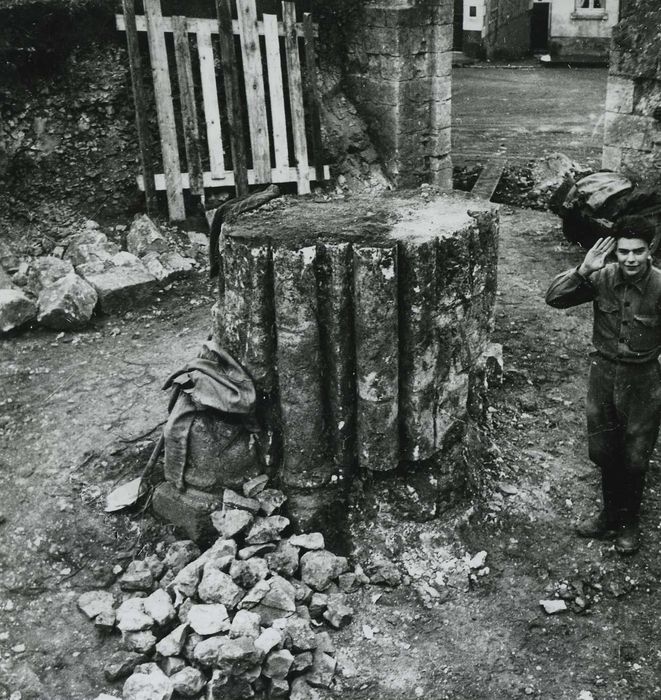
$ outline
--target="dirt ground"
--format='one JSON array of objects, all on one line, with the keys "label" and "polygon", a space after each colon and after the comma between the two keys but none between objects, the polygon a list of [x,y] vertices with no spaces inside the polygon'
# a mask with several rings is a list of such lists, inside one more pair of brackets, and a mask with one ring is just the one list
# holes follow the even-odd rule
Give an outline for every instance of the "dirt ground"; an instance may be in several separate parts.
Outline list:
[{"label": "dirt ground", "polygon": [[[579,251],[564,244],[553,216],[537,212],[505,208],[502,219],[500,286],[495,340],[505,345],[505,381],[491,396],[492,435],[500,450],[501,489],[430,524],[401,523],[385,512],[356,530],[363,547],[383,549],[408,574],[404,585],[392,591],[371,587],[353,596],[357,613],[353,624],[335,636],[342,670],[335,697],[362,699],[423,697],[429,700],[534,697],[557,700],[640,700],[660,697],[661,649],[658,638],[661,507],[658,502],[659,467],[654,467],[644,515],[645,543],[639,555],[622,561],[609,546],[576,539],[570,527],[576,516],[597,507],[596,477],[585,456],[582,412],[589,336],[589,308],[560,313],[543,305],[543,291],[553,274],[577,262]],[[173,538],[169,528],[154,523],[149,516],[103,515],[103,495],[117,482],[140,472],[166,410],[166,397],[159,389],[166,376],[194,354],[208,332],[213,289],[204,278],[173,287],[148,309],[98,321],[95,329],[69,336],[35,331],[1,342],[0,363],[3,391],[0,401],[0,509],[5,520],[0,527],[0,699],[20,689],[22,699],[87,700],[109,687],[102,675],[103,663],[117,646],[117,637],[100,637],[74,605],[81,592],[113,582],[112,567],[149,552],[156,538]],[[538,604],[558,591],[567,596],[570,612],[548,617]],[[464,556],[486,550],[488,573],[469,579]],[[416,591],[424,580],[435,582],[442,595],[430,601]]]}]

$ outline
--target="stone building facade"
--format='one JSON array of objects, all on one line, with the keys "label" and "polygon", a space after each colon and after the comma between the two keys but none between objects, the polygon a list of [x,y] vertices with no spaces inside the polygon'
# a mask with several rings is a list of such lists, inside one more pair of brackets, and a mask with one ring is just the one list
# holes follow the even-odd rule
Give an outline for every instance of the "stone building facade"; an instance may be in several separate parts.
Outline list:
[{"label": "stone building facade", "polygon": [[651,185],[661,185],[661,63],[659,59],[661,48],[661,6],[657,0],[630,0],[620,24],[615,29],[613,38],[606,104],[605,130],[603,154],[603,167],[622,172],[641,182]]}]

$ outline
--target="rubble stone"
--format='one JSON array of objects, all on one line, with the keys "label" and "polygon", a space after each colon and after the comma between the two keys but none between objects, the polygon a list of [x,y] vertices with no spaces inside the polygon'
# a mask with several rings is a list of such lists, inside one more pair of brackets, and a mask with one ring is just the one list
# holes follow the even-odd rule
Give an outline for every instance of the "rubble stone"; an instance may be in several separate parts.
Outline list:
[{"label": "rubble stone", "polygon": [[254,643],[256,647],[265,654],[268,654],[272,649],[280,647],[283,643],[283,638],[280,631],[272,627],[270,628],[266,628],[257,638]]},{"label": "rubble stone", "polygon": [[95,288],[98,296],[98,302],[102,312],[107,314],[133,307],[147,301],[156,290],[158,285],[156,278],[148,272],[144,265],[140,264],[115,266],[99,272],[89,272],[77,267],[77,271],[90,284]]},{"label": "rubble stone", "polygon": [[299,565],[299,549],[286,541],[280,541],[274,552],[268,553],[265,558],[267,565],[270,570],[286,578],[292,578],[297,572]]},{"label": "rubble stone", "polygon": [[285,648],[290,648],[295,652],[300,652],[312,650],[316,648],[318,643],[317,636],[312,629],[309,622],[299,617],[291,617],[287,618],[275,620],[272,627],[281,631]]},{"label": "rubble stone", "polygon": [[191,540],[180,540],[170,544],[166,552],[164,560],[165,565],[177,575],[185,566],[199,557],[201,553],[197,544]]},{"label": "rubble stone", "polygon": [[295,678],[291,684],[290,700],[324,700],[317,690],[311,686],[302,678]]},{"label": "rubble stone", "polygon": [[39,295],[38,302],[38,322],[45,327],[57,330],[70,330],[84,327],[92,317],[98,298],[95,289],[79,276],[72,272],[51,285],[44,288]]},{"label": "rubble stone", "polygon": [[270,678],[286,679],[295,657],[286,649],[272,651],[265,659],[262,672],[265,677]]},{"label": "rubble stone", "polygon": [[278,575],[274,575],[272,578],[259,584],[266,584],[268,589],[255,606],[250,605],[244,606],[259,614],[262,620],[262,624],[269,625],[275,620],[281,617],[288,617],[294,614],[296,609],[294,597],[295,593],[293,586],[287,581]]},{"label": "rubble stone", "polygon": [[152,554],[145,558],[145,562],[149,568],[155,581],[161,579],[166,570],[166,565],[156,554]]},{"label": "rubble stone", "polygon": [[153,633],[145,630],[146,631],[133,631],[123,632],[122,640],[124,645],[127,650],[146,654],[152,651],[152,650],[156,644],[157,640]]},{"label": "rubble stone", "polygon": [[205,638],[198,634],[193,632],[190,632],[187,637],[182,650],[182,655],[191,662],[195,661],[195,651],[197,647],[201,642],[205,641]]},{"label": "rubble stone", "polygon": [[164,590],[159,588],[146,598],[144,600],[144,609],[147,614],[151,616],[158,625],[163,625],[169,622],[175,618],[176,612],[169,595]]},{"label": "rubble stone", "polygon": [[295,655],[293,663],[292,662],[291,672],[297,674],[302,673],[312,667],[313,661],[313,653],[310,651],[306,651]]},{"label": "rubble stone", "polygon": [[184,646],[187,636],[187,624],[181,624],[157,643],[156,650],[159,654],[165,657],[174,657],[180,655]]},{"label": "rubble stone", "polygon": [[270,682],[268,688],[268,694],[269,698],[285,698],[289,696],[290,688],[288,681],[284,679],[274,678]]},{"label": "rubble stone", "polygon": [[225,642],[219,650],[216,665],[221,671],[231,675],[237,675],[242,672],[248,670],[255,665],[260,663],[263,658],[263,653],[255,646],[254,641],[248,637],[239,637],[234,639],[225,638]]},{"label": "rubble stone", "polygon": [[205,666],[217,666],[220,653],[228,638],[224,636],[213,636],[197,642],[192,651],[192,658],[197,662]]},{"label": "rubble stone", "polygon": [[[264,559],[257,558],[253,557],[245,561],[236,561],[232,562],[229,573],[235,583],[245,589],[252,589],[260,580],[264,580],[268,575],[269,571],[269,567]],[[267,557],[271,554],[267,554]]]},{"label": "rubble stone", "polygon": [[247,498],[229,489],[225,489],[223,496],[223,510],[246,510],[254,515],[260,510],[260,502],[251,498]]},{"label": "rubble stone", "polygon": [[295,603],[309,604],[313,594],[313,590],[307,584],[295,579],[291,581],[291,582],[294,587],[295,591]]},{"label": "rubble stone", "polygon": [[317,633],[317,650],[319,650],[332,655],[335,653],[335,646],[332,639],[330,635],[327,631],[322,631],[324,632]]},{"label": "rubble stone", "polygon": [[146,662],[148,658],[146,655],[134,652],[118,651],[111,655],[104,667],[104,675],[109,682],[114,682],[130,675],[138,665]]},{"label": "rubble stone", "polygon": [[328,588],[335,578],[346,571],[348,567],[346,560],[331,553],[325,550],[308,551],[300,559],[301,580],[312,588],[318,591],[323,591]]},{"label": "rubble stone", "polygon": [[286,502],[287,498],[282,491],[275,489],[266,489],[256,494],[256,498],[259,503],[260,509],[268,516],[270,516]]},{"label": "rubble stone", "polygon": [[269,479],[268,475],[263,474],[249,480],[243,484],[242,491],[243,489],[243,495],[248,498],[253,498],[258,494],[263,491],[268,483]]},{"label": "rubble stone", "polygon": [[0,289],[0,333],[6,333],[16,329],[34,320],[37,316],[37,306],[21,291],[17,289]]},{"label": "rubble stone", "polygon": [[311,668],[305,675],[305,679],[312,687],[330,688],[336,669],[336,662],[334,658],[322,651],[317,650],[314,654],[313,659],[313,664]]},{"label": "rubble stone", "polygon": [[169,677],[185,668],[186,666],[186,660],[178,656],[167,656],[160,661],[160,666],[164,673]]},{"label": "rubble stone", "polygon": [[99,613],[94,620],[95,626],[100,632],[110,632],[116,624],[116,614],[114,609],[106,609]]},{"label": "rubble stone", "polygon": [[97,230],[89,230],[73,237],[67,248],[65,255],[65,259],[70,261],[75,268],[81,265],[92,262],[101,262],[109,260],[120,251],[119,246],[109,241],[106,235]]},{"label": "rubble stone", "polygon": [[360,582],[358,578],[355,573],[351,572],[346,573],[342,574],[338,577],[338,585],[342,592],[347,593],[355,592],[360,586]]},{"label": "rubble stone", "polygon": [[186,667],[171,676],[170,679],[174,692],[185,697],[192,697],[198,695],[206,685],[206,680],[203,674],[197,669],[190,667]]},{"label": "rubble stone", "polygon": [[382,557],[376,557],[367,568],[367,573],[372,584],[390,586],[394,587],[400,585],[402,578],[397,566],[392,562]]},{"label": "rubble stone", "polygon": [[43,289],[52,285],[60,279],[74,272],[74,268],[70,261],[66,260],[62,260],[53,256],[43,256],[35,259],[31,262],[27,271],[27,277],[26,290],[37,298]]},{"label": "rubble stone", "polygon": [[237,555],[240,560],[247,560],[254,557],[264,556],[270,552],[274,551],[277,546],[273,543],[264,543],[266,544],[253,545],[242,548]]},{"label": "rubble stone", "polygon": [[152,591],[154,580],[148,565],[143,560],[135,560],[130,563],[125,572],[120,579],[120,587],[126,591]]},{"label": "rubble stone", "polygon": [[202,578],[198,588],[198,594],[201,600],[207,603],[221,603],[230,610],[234,610],[244,596],[244,591],[234,583],[231,576],[214,568],[205,568]]},{"label": "rubble stone", "polygon": [[89,619],[93,619],[102,612],[113,609],[114,603],[114,597],[111,592],[103,590],[94,590],[82,594],[78,599],[77,603],[79,608]]},{"label": "rubble stone", "polygon": [[289,543],[297,547],[308,550],[317,550],[324,549],[325,545],[323,534],[318,532],[298,535],[294,535],[289,538]]},{"label": "rubble stone", "polygon": [[315,619],[320,619],[327,608],[329,596],[325,594],[317,592],[313,594],[309,604],[309,611],[311,616]]},{"label": "rubble stone", "polygon": [[236,613],[230,627],[229,634],[230,638],[235,638],[243,636],[256,639],[260,636],[260,625],[261,619],[259,615],[246,610],[241,610]]},{"label": "rubble stone", "polygon": [[213,635],[227,631],[231,628],[226,606],[216,603],[209,604],[193,605],[190,610],[188,616],[188,625],[198,634],[204,636]]},{"label": "rubble stone", "polygon": [[161,670],[156,664],[145,664],[151,667],[148,673],[136,672],[127,679],[123,687],[122,696],[124,700],[170,700],[173,693],[173,687],[170,680]]},{"label": "rubble stone", "polygon": [[161,231],[151,219],[148,215],[144,214],[135,218],[131,224],[126,240],[127,250],[135,256],[141,257],[150,252],[162,253],[167,250],[167,242]]},{"label": "rubble stone", "polygon": [[154,622],[153,618],[145,612],[143,599],[132,598],[123,602],[118,608],[116,612],[117,626],[122,632],[135,632],[149,629],[153,626]]},{"label": "rubble stone", "polygon": [[245,540],[247,545],[252,545],[263,544],[280,540],[280,534],[290,523],[288,518],[281,516],[270,516],[265,518],[257,517],[246,536]]},{"label": "rubble stone", "polygon": [[183,595],[189,597],[193,597],[196,593],[199,582],[202,575],[203,563],[196,560],[184,566],[175,577],[171,584],[171,588]]},{"label": "rubble stone", "polygon": [[240,534],[244,533],[249,528],[253,521],[253,517],[248,511],[242,510],[228,510],[224,511],[217,511],[211,514],[211,520],[214,527],[223,538],[233,538]]},{"label": "rubble stone", "polygon": [[323,618],[335,629],[341,629],[351,622],[354,612],[352,608],[346,604],[346,600],[343,594],[338,594],[329,596],[326,610],[323,614]]}]

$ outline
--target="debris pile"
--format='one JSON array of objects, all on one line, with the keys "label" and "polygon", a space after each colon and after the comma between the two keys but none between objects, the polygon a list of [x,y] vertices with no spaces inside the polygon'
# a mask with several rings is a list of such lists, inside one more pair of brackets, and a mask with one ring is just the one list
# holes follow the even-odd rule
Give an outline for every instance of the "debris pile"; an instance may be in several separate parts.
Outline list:
[{"label": "debris pile", "polygon": [[[97,308],[104,313],[110,313],[142,303],[161,286],[191,273],[197,264],[195,259],[183,255],[176,241],[164,235],[163,231],[145,214],[134,219],[126,236],[126,251],[119,244],[110,240],[95,221],[87,221],[82,230],[65,239],[47,255],[27,261],[3,259],[10,275],[0,267],[0,333],[7,333],[35,321],[45,327],[57,330],[75,330],[87,326]],[[125,226],[114,227],[119,235],[124,234]],[[194,249],[191,241],[189,252],[198,253],[199,242]]]},{"label": "debris pile", "polygon": [[336,670],[333,641],[327,630],[344,628],[354,616],[346,596],[370,581],[358,565],[352,572],[347,559],[327,551],[322,533],[285,535],[290,529],[289,519],[277,513],[285,501],[283,492],[268,487],[266,475],[245,482],[242,494],[225,490],[222,509],[211,514],[219,538],[203,553],[192,540],[178,541],[143,560],[133,560],[119,580],[121,602],[112,591],[98,590],[82,594],[77,605],[103,631],[120,630],[125,651],[116,654],[104,671],[110,682],[125,678],[123,697],[128,700],[146,697],[166,700],[172,697],[249,698],[257,693],[310,700],[323,697],[323,690],[331,687]]}]

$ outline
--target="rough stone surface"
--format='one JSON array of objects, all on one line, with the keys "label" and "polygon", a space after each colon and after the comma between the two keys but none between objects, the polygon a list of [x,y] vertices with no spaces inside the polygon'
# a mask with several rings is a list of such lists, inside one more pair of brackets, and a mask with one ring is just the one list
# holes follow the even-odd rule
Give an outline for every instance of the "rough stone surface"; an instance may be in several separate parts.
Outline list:
[{"label": "rough stone surface", "polygon": [[202,578],[198,588],[198,595],[202,601],[210,603],[219,603],[227,607],[228,610],[234,610],[244,596],[244,591],[238,586],[234,582],[231,576],[214,568],[205,568]]},{"label": "rough stone surface", "polygon": [[187,667],[170,676],[170,679],[174,692],[185,697],[192,697],[198,695],[206,685],[206,680],[203,674],[197,669],[191,667]]},{"label": "rough stone surface", "polygon": [[110,260],[113,256],[119,252],[119,247],[114,243],[108,241],[107,236],[98,230],[87,230],[73,237],[70,242],[65,254],[65,259],[70,261],[76,268],[81,265],[89,263],[96,263]]},{"label": "rough stone surface", "polygon": [[255,646],[265,654],[268,654],[272,649],[280,647],[283,642],[283,638],[281,632],[274,628],[267,628],[261,632],[255,641]]},{"label": "rough stone surface", "polygon": [[276,549],[276,543],[266,543],[264,544],[253,545],[242,548],[237,555],[240,560],[248,560],[254,557],[262,557]]},{"label": "rough stone surface", "polygon": [[[244,589],[251,589],[260,581],[264,579],[268,576],[269,570],[267,563],[264,559],[255,558],[251,558],[245,561],[233,561],[230,568],[230,575],[236,584]],[[267,554],[267,557],[271,555]]]},{"label": "rough stone surface", "polygon": [[27,281],[26,288],[33,296],[37,297],[45,287],[49,287],[62,278],[74,272],[73,266],[69,260],[65,260],[52,256],[44,256],[35,259],[31,262],[27,272]]},{"label": "rough stone surface", "polygon": [[330,595],[327,603],[327,607],[322,617],[335,629],[341,629],[351,622],[353,615],[353,609],[347,605],[344,595],[340,594]]},{"label": "rough stone surface", "polygon": [[322,695],[314,688],[307,683],[305,679],[301,678],[295,678],[291,684],[291,689],[290,700],[323,700]]},{"label": "rough stone surface", "polygon": [[323,534],[318,532],[312,533],[298,535],[294,535],[289,538],[289,544],[308,550],[313,550],[324,549],[325,545]]},{"label": "rough stone surface", "polygon": [[114,604],[114,596],[110,591],[100,590],[95,590],[84,593],[80,596],[77,602],[79,608],[89,619],[93,619],[101,613],[112,609]]},{"label": "rough stone surface", "polygon": [[143,599],[132,598],[125,601],[118,607],[116,612],[117,626],[122,632],[133,632],[147,630],[151,628],[154,624],[154,619],[145,612],[144,603]]},{"label": "rough stone surface", "polygon": [[217,634],[221,632],[227,632],[230,628],[230,623],[227,610],[224,605],[212,603],[203,605],[193,605],[188,614],[188,625],[198,634],[205,636]]},{"label": "rough stone surface", "polygon": [[401,582],[401,574],[394,563],[382,557],[376,557],[369,565],[366,570],[372,584],[392,586],[398,586]]},{"label": "rough stone surface", "polygon": [[77,271],[97,292],[100,307],[103,312],[109,314],[145,303],[157,289],[158,284],[156,278],[148,272],[144,265],[140,264],[114,266],[98,271],[89,271],[78,267]]},{"label": "rough stone surface", "polygon": [[153,576],[149,567],[143,560],[135,560],[130,563],[125,572],[120,579],[120,587],[126,591],[151,591],[154,581]]},{"label": "rough stone surface", "polygon": [[104,674],[107,680],[114,682],[130,675],[138,665],[146,662],[148,657],[142,654],[134,652],[117,651],[109,658],[104,667]]},{"label": "rough stone surface", "polygon": [[215,495],[189,488],[183,493],[179,492],[171,483],[163,482],[154,491],[152,506],[154,511],[157,515],[179,527],[193,540],[199,541],[213,533],[214,529],[211,523],[210,514],[218,509],[220,499]]},{"label": "rough stone surface", "polygon": [[232,509],[245,510],[255,515],[260,509],[260,504],[257,500],[243,496],[230,489],[226,489],[223,494],[223,509],[226,510],[234,510]]},{"label": "rough stone surface", "polygon": [[6,333],[19,328],[37,318],[37,306],[21,291],[17,289],[0,289],[0,333]]},{"label": "rough stone surface", "polygon": [[146,630],[144,631],[134,631],[124,632],[122,638],[124,645],[127,650],[146,654],[152,651],[156,644],[157,639],[152,632]]},{"label": "rough stone surface", "polygon": [[271,678],[285,679],[290,671],[294,658],[290,651],[285,649],[281,650],[272,651],[265,659],[262,672],[265,677]]},{"label": "rough stone surface", "polygon": [[[164,673],[169,677],[185,668],[186,666],[186,660],[177,656],[167,656],[160,661],[160,666]],[[158,644],[157,649],[158,651]]]},{"label": "rough stone surface", "polygon": [[248,498],[253,498],[258,494],[265,489],[268,483],[269,479],[268,475],[262,474],[244,483],[242,487],[243,495]]},{"label": "rough stone surface", "polygon": [[149,252],[164,253],[167,249],[167,241],[160,230],[147,214],[143,214],[134,219],[128,232],[126,242],[128,252],[140,258]]},{"label": "rough stone surface", "polygon": [[199,546],[193,540],[180,540],[169,545],[165,555],[164,562],[166,566],[176,574],[188,564],[198,558],[201,554]]},{"label": "rough stone surface", "polygon": [[181,624],[157,643],[156,649],[161,656],[168,657],[178,656],[182,651],[187,635],[187,624]]},{"label": "rough stone surface", "polygon": [[273,627],[281,632],[285,647],[291,649],[295,652],[302,652],[312,650],[317,647],[317,636],[314,632],[309,622],[299,617],[290,617],[274,621]]},{"label": "rough stone surface", "polygon": [[339,575],[345,572],[348,567],[346,560],[331,553],[325,550],[307,552],[300,559],[301,580],[312,588],[317,591],[325,591]]},{"label": "rough stone surface", "polygon": [[211,518],[213,526],[219,533],[221,537],[228,538],[232,538],[244,532],[249,528],[253,521],[253,517],[250,512],[242,510],[228,510],[226,511],[217,511],[211,514]]},{"label": "rough stone surface", "polygon": [[270,516],[286,502],[287,498],[283,492],[277,489],[264,489],[258,493],[255,497],[258,501],[260,505],[260,509],[268,516]]},{"label": "rough stone surface", "polygon": [[246,610],[239,610],[232,621],[229,631],[229,637],[234,638],[245,636],[256,640],[261,634],[260,625],[261,619],[259,615]]},{"label": "rough stone surface", "polygon": [[276,515],[264,518],[260,517],[256,518],[245,538],[246,544],[251,545],[264,544],[270,542],[278,541],[281,537],[280,533],[289,526],[290,522],[288,518]]},{"label": "rough stone surface", "polygon": [[138,668],[134,674],[127,679],[123,687],[122,696],[125,700],[170,700],[173,693],[173,687],[169,678],[154,664],[144,664],[149,667],[148,672],[142,672]]},{"label": "rough stone surface", "polygon": [[285,541],[279,542],[274,552],[268,553],[265,558],[268,567],[271,571],[289,579],[295,576],[299,566],[299,551],[298,547],[291,545],[291,538],[289,542]]},{"label": "rough stone surface", "polygon": [[159,625],[164,625],[175,618],[176,612],[169,595],[162,589],[158,589],[144,599],[144,611]]}]

